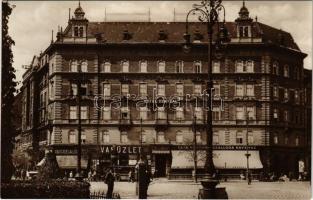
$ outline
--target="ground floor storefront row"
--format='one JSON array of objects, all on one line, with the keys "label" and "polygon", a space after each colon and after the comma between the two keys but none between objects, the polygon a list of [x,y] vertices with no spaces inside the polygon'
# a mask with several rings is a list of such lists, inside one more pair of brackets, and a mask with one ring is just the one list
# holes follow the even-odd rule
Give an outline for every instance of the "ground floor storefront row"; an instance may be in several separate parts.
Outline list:
[{"label": "ground floor storefront row", "polygon": [[[151,145],[82,145],[82,155],[81,164],[82,168],[86,174],[90,171],[95,171],[99,174],[103,174],[106,169],[113,166],[116,172],[119,173],[127,179],[129,171],[135,168],[136,164],[139,159],[140,155],[144,155],[151,170],[155,177],[167,177],[170,179],[187,179],[191,178],[196,165],[198,176],[204,173],[204,169],[206,154],[206,145],[197,145],[196,152],[193,145],[153,144]],[[279,177],[282,173],[297,179],[299,172],[310,171],[307,159],[302,149],[298,148],[281,148],[254,146],[227,146],[217,145],[213,147],[213,160],[215,167],[221,175],[226,174],[232,177],[236,177],[240,178],[239,174],[244,173],[247,168],[247,165],[256,178],[261,174],[274,172]],[[51,147],[54,150],[59,167],[67,173],[71,171],[75,172],[77,164],[77,145],[55,145]],[[247,154],[249,158],[247,162]],[[42,160],[38,165],[44,161]]]}]

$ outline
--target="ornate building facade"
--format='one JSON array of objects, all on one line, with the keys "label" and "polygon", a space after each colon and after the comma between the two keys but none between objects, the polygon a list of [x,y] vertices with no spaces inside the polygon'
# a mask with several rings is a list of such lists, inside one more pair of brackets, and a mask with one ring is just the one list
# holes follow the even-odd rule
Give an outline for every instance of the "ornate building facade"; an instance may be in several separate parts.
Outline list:
[{"label": "ornate building facade", "polygon": [[185,22],[90,22],[85,18],[83,9],[79,6],[65,28],[58,31],[56,41],[52,41],[49,47],[32,61],[32,67],[23,75],[23,113],[22,134],[32,139],[32,149],[40,151],[48,146],[54,149],[60,167],[66,169],[75,169],[78,137],[78,105],[76,99],[78,92],[77,80],[87,80],[81,86],[80,116],[82,121],[82,168],[101,168],[109,163],[121,168],[135,165],[140,153],[145,154],[153,170],[159,176],[170,176],[181,173],[190,173],[193,167],[192,152],[195,142],[198,154],[198,167],[203,169],[203,151],[205,147],[205,137],[206,109],[212,109],[214,162],[216,168],[228,173],[246,169],[246,149],[250,154],[250,168],[256,171],[273,171],[279,173],[298,173],[299,162],[306,161],[305,168],[309,167],[305,152],[307,145],[306,140],[310,132],[306,131],[304,122],[308,115],[305,115],[304,87],[305,83],[303,63],[306,54],[302,53],[290,34],[251,19],[247,8],[243,5],[235,22],[226,22],[231,39],[223,51],[223,55],[214,57],[213,64],[214,96],[210,108],[204,108],[206,100],[204,93],[207,69],[207,40],[206,25],[195,22],[190,24],[193,44],[190,53],[183,52]]}]

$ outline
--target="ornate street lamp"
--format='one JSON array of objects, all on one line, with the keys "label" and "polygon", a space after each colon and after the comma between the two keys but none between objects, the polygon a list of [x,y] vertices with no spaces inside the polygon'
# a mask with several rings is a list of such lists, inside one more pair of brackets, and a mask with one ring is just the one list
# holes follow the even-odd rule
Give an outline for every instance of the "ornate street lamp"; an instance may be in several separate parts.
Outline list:
[{"label": "ornate street lamp", "polygon": [[[210,199],[215,198],[215,188],[218,183],[219,182],[212,177],[215,172],[213,161],[212,136],[213,138],[212,123],[212,111],[210,107],[210,98],[212,98],[213,83],[212,74],[212,64],[213,50],[215,50],[214,54],[218,60],[221,56],[222,48],[227,41],[229,43],[228,32],[225,26],[225,9],[223,5],[221,5],[222,0],[202,0],[200,4],[193,4],[193,8],[188,13],[186,17],[186,32],[184,35],[185,43],[183,47],[184,52],[188,53],[191,49],[190,35],[188,32],[188,19],[190,14],[197,15],[200,22],[206,23],[207,27],[208,43],[208,69],[206,87],[208,97],[207,100],[207,113],[206,136],[206,142],[207,146],[206,149],[205,176],[201,183],[205,189],[200,190],[200,198],[208,198]],[[213,27],[217,24],[217,38],[214,45],[215,49],[213,49]],[[223,22],[220,28],[219,17],[220,12],[223,12]]]}]

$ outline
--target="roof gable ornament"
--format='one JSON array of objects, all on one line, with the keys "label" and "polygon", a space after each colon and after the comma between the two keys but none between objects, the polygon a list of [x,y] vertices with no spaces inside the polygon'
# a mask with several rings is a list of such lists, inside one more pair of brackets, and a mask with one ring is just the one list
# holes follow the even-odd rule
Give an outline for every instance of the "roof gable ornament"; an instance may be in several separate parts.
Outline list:
[{"label": "roof gable ornament", "polygon": [[76,8],[74,13],[75,17],[75,19],[84,19],[84,17],[85,13],[81,7],[80,2],[79,0],[78,8]]},{"label": "roof gable ornament", "polygon": [[252,22],[252,18],[249,17],[249,12],[246,6],[245,5],[245,0],[243,0],[243,4],[238,14],[239,14],[239,17],[234,21],[238,22],[243,21]]}]

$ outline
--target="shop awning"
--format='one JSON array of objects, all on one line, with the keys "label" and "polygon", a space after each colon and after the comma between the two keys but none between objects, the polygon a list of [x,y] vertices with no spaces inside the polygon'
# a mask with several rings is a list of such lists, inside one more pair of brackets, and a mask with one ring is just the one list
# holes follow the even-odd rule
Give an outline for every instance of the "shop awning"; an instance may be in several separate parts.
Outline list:
[{"label": "shop awning", "polygon": [[36,166],[39,167],[43,165],[46,161],[45,156],[39,163],[38,162]]},{"label": "shop awning", "polygon": [[[77,167],[77,156],[75,155],[59,155],[57,156],[56,157],[57,161],[60,168],[65,169],[76,169]],[[81,160],[81,168],[87,168],[88,161],[82,157]]]},{"label": "shop awning", "polygon": [[[236,151],[218,150],[214,150],[213,153],[213,161],[216,169],[246,169],[247,165],[246,151]],[[171,169],[190,169],[194,168],[193,151],[172,151],[172,164]],[[259,169],[263,168],[259,155],[259,151],[249,151],[250,154],[249,159],[249,169]],[[197,151],[198,162],[197,163],[197,168],[203,168],[205,163],[205,151]]]},{"label": "shop awning", "polygon": [[[194,164],[193,151],[174,151],[176,150],[172,151],[172,164],[171,168],[174,169],[190,169],[194,168]],[[205,160],[203,155],[205,154],[205,151],[198,151],[197,153],[198,157],[197,168],[203,168],[204,166]]]},{"label": "shop awning", "polygon": [[[213,160],[214,164],[217,169],[246,169],[247,167],[247,162],[246,151],[229,151],[215,150],[217,151],[213,151]],[[252,169],[262,169],[263,167],[262,163],[261,162],[259,154],[259,151],[249,151],[250,156],[249,157],[249,168]]]}]

